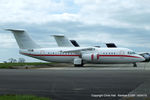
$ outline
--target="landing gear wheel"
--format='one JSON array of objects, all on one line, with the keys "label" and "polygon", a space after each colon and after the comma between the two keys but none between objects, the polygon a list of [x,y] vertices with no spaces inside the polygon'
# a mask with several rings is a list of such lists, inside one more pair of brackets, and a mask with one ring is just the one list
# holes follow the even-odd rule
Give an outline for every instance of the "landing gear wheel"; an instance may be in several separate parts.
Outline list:
[{"label": "landing gear wheel", "polygon": [[83,67],[83,64],[74,64],[74,67]]},{"label": "landing gear wheel", "polygon": [[133,63],[133,67],[137,67],[137,64],[135,63]]}]

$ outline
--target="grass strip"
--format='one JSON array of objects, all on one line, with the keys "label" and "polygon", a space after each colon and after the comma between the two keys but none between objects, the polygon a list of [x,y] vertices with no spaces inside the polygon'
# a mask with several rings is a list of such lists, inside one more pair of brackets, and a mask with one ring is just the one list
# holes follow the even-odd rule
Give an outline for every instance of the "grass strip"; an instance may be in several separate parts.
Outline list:
[{"label": "grass strip", "polygon": [[50,98],[42,97],[35,96],[29,95],[2,95],[4,96],[0,96],[0,100],[52,100]]}]

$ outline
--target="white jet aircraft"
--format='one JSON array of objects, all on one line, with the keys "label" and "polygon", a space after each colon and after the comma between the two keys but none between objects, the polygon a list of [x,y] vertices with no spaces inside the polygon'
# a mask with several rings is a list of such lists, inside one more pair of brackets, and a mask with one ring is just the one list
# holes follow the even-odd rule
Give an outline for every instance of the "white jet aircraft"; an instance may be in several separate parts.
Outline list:
[{"label": "white jet aircraft", "polygon": [[[145,58],[142,56],[129,49],[125,48],[107,48],[89,47],[74,47],[70,42],[68,46],[53,48],[43,48],[34,42],[26,32],[25,30],[7,29],[5,30],[10,31],[13,33],[16,40],[20,49],[19,52],[21,54],[31,57],[46,61],[51,62],[68,63],[72,63],[76,66],[84,66],[82,65],[87,63],[98,64],[127,64],[131,63],[135,66],[134,67],[138,66],[135,63],[145,61]],[[61,43],[61,41],[58,42]],[[66,41],[68,41],[67,39]]]}]

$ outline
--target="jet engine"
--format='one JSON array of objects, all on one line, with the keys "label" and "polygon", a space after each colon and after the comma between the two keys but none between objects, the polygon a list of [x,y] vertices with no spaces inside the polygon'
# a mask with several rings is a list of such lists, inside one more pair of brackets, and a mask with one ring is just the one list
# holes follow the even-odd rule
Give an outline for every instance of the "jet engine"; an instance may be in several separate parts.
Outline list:
[{"label": "jet engine", "polygon": [[99,57],[98,54],[94,53],[87,53],[82,55],[82,59],[87,62],[92,62],[96,61]]},{"label": "jet engine", "polygon": [[148,53],[139,54],[145,58],[145,61],[142,62],[150,62],[150,54]]}]

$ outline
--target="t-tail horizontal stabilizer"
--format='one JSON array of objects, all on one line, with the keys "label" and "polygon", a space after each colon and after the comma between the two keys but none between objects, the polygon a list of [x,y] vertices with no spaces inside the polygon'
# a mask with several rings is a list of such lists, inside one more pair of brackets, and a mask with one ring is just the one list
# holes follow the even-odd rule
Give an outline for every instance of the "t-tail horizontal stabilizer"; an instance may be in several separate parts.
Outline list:
[{"label": "t-tail horizontal stabilizer", "polygon": [[74,40],[70,40],[72,44],[76,47],[80,47],[78,43]]},{"label": "t-tail horizontal stabilizer", "polygon": [[109,48],[116,48],[118,47],[114,44],[116,43],[106,43],[106,46]]}]

